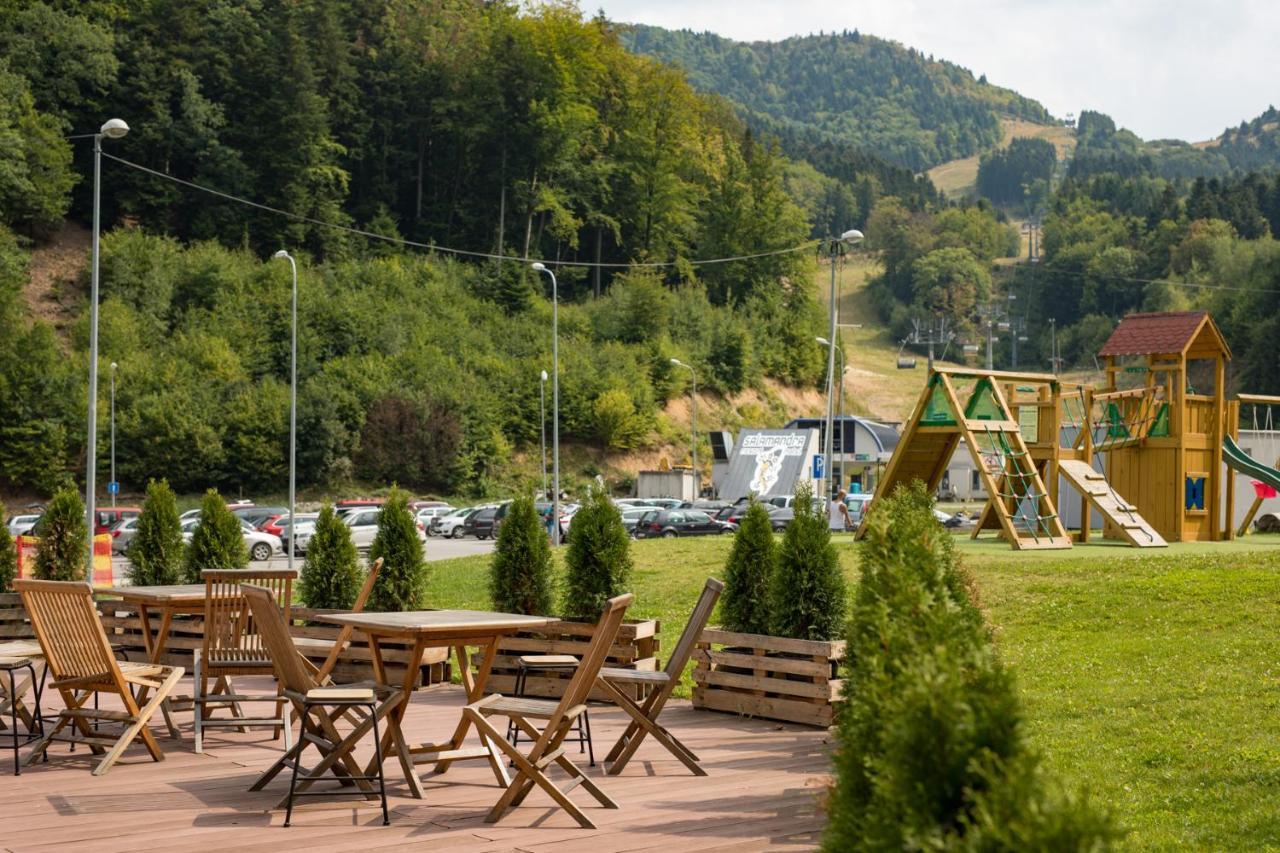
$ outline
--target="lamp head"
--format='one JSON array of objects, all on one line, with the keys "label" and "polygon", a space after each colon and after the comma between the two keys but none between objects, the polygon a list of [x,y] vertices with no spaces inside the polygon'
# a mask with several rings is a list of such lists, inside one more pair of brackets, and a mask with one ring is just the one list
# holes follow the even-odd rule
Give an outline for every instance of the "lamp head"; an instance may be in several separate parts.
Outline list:
[{"label": "lamp head", "polygon": [[855,229],[851,229],[843,233],[840,238],[841,242],[852,244],[862,241],[864,237],[863,233],[859,230]]},{"label": "lamp head", "polygon": [[541,381],[545,382],[548,378],[548,374],[546,370],[542,370],[541,373]]},{"label": "lamp head", "polygon": [[543,272],[547,271],[546,266],[540,262],[536,262],[531,265],[531,269],[537,272]]},{"label": "lamp head", "polygon": [[677,358],[670,358],[670,363],[677,366],[685,366],[683,362]]},{"label": "lamp head", "polygon": [[116,370],[118,366],[116,362],[115,363],[114,361],[110,363],[110,368],[113,372],[114,371]]},{"label": "lamp head", "polygon": [[287,259],[291,256],[289,254],[286,250],[282,249],[273,254],[273,259]]},{"label": "lamp head", "polygon": [[830,346],[830,341],[824,337],[819,336],[815,338],[816,342],[823,346]]},{"label": "lamp head", "polygon": [[111,118],[100,127],[100,133],[107,138],[118,139],[127,135],[130,129],[126,122],[117,118]]}]

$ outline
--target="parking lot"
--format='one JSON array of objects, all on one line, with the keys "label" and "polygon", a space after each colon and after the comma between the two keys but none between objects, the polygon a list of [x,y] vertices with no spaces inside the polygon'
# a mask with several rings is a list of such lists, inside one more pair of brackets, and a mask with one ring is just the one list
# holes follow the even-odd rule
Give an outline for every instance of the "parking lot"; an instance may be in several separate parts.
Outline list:
[{"label": "parking lot", "polygon": [[[427,540],[425,548],[426,561],[434,561],[490,553],[496,544],[493,540],[459,539],[447,539],[433,537]],[[126,583],[128,578],[128,561],[122,556],[113,556],[112,560],[113,576],[116,583]],[[255,561],[250,564],[256,568],[273,567],[279,568],[287,566],[287,557],[279,555],[267,561]],[[295,568],[302,569],[303,557],[295,557]]]}]

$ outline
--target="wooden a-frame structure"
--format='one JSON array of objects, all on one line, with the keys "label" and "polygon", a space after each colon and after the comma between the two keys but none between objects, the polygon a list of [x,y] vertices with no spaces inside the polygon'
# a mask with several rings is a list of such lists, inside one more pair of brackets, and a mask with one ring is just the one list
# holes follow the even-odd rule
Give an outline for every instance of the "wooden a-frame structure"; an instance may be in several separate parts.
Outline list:
[{"label": "wooden a-frame structure", "polygon": [[[1052,375],[937,367],[932,371],[895,452],[876,490],[875,501],[916,480],[922,481],[931,494],[936,491],[960,442],[964,440],[990,499],[989,508],[1008,542],[1017,550],[1071,548],[1071,540],[1063,526],[1038,467],[1025,442],[1020,425],[1001,388],[1002,383],[1028,382],[1053,386],[1058,381]],[[968,391],[962,404],[960,387]],[[865,534],[865,518],[857,536]]]}]

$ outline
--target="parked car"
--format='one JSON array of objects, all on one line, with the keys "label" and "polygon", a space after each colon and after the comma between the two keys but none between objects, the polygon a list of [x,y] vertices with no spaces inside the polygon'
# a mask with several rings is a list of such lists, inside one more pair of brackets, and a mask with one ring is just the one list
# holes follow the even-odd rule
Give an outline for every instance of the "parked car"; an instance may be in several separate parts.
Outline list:
[{"label": "parked car", "polygon": [[650,498],[645,499],[650,506],[657,507],[664,509],[676,509],[681,507],[686,502],[681,499],[675,498]]},{"label": "parked car", "polygon": [[874,495],[867,493],[854,493],[846,495],[845,503],[849,511],[850,518],[855,526],[860,524],[862,519],[870,505]]},{"label": "parked car", "polygon": [[416,511],[424,509],[430,509],[441,508],[448,510],[453,509],[447,502],[435,500],[418,500],[409,503],[410,508]]},{"label": "parked car", "polygon": [[271,506],[259,507],[255,506],[250,508],[229,507],[233,513],[256,529],[260,530],[269,521],[281,515],[287,515],[289,507],[277,506]]},{"label": "parked car", "polygon": [[[776,532],[783,532],[794,519],[794,509],[790,507],[781,507],[764,504],[763,507],[769,515],[772,529]],[[739,527],[751,504],[737,504],[722,520]]]},{"label": "parked car", "polygon": [[297,529],[296,544],[294,540],[294,535],[287,516],[282,517],[278,522],[281,530],[280,536],[285,554],[289,553],[289,549],[293,546],[295,554],[305,554],[308,541],[314,533],[316,521],[319,517],[319,513],[295,513],[295,524]]},{"label": "parked car", "polygon": [[111,528],[110,533],[112,538],[111,549],[113,554],[124,554],[136,533],[138,517],[132,517],[121,521]]},{"label": "parked car", "polygon": [[475,506],[456,509],[442,516],[438,516],[432,519],[432,525],[433,535],[438,535],[449,538],[456,538],[461,535],[461,527],[466,518],[478,511],[482,507]]},{"label": "parked car", "polygon": [[426,507],[418,509],[416,514],[417,520],[423,524],[425,532],[429,536],[434,535],[432,527],[432,523],[435,518],[444,516],[453,511],[453,507],[446,505]]},{"label": "parked car", "polygon": [[11,516],[7,523],[7,527],[11,536],[15,537],[28,534],[32,528],[40,518],[40,514],[24,514]]},{"label": "parked car", "polygon": [[688,508],[699,510],[714,515],[724,508],[731,506],[730,502],[719,500],[700,499],[689,503]]},{"label": "parked car", "polygon": [[139,517],[141,511],[141,507],[97,507],[95,511],[95,535],[109,533],[112,528],[122,520]]},{"label": "parked car", "polygon": [[650,499],[644,498],[622,498],[614,500],[614,503],[620,507],[642,507],[651,508],[655,506]]},{"label": "parked car", "polygon": [[652,511],[653,507],[643,506],[629,506],[620,508],[623,524],[629,534],[635,536],[636,526],[641,517]]},{"label": "parked car", "polygon": [[492,538],[495,532],[495,523],[498,507],[485,507],[467,517],[462,524],[454,533],[454,538],[473,536],[478,539]]},{"label": "parked car", "polygon": [[[283,546],[280,538],[258,531],[242,519],[241,528],[245,544],[253,561],[264,561],[269,559],[274,555],[283,553]],[[189,544],[200,522],[199,518],[195,517],[182,522],[181,528],[184,542]]]},{"label": "parked car", "polygon": [[643,515],[636,523],[635,532],[636,538],[648,538],[729,534],[737,531],[737,525],[730,522],[717,520],[706,513],[696,510],[661,510],[655,509]]},{"label": "parked car", "polygon": [[[377,532],[378,518],[381,512],[381,507],[376,508],[365,508],[348,513],[343,519],[350,529],[353,541],[358,550],[368,550],[371,546]],[[415,520],[415,525],[420,542],[425,543],[426,539],[425,525],[420,521]]]}]

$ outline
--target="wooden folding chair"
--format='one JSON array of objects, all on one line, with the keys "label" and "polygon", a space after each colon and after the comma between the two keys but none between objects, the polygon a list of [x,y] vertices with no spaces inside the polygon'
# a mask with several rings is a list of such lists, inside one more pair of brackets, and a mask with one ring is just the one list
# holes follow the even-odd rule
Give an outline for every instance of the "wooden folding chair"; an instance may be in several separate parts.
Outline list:
[{"label": "wooden folding chair", "polygon": [[[92,587],[86,583],[31,580],[15,580],[14,584],[30,617],[52,680],[50,686],[61,694],[65,707],[55,722],[31,750],[25,763],[30,764],[45,753],[53,740],[88,744],[95,755],[104,756],[92,772],[95,776],[105,774],[134,740],[140,737],[154,761],[164,760],[163,752],[147,728],[147,722],[173,690],[184,672],[182,667],[117,661],[94,604]],[[125,710],[115,711],[84,707],[87,700],[101,693],[116,693]],[[123,730],[117,737],[91,729],[89,721],[107,721],[123,724]],[[156,692],[140,709],[132,691],[133,686]],[[77,733],[61,734],[71,724]]]},{"label": "wooden folding chair", "polygon": [[[594,824],[567,795],[580,784],[605,808],[619,807],[568,758],[563,743],[578,718],[586,709],[586,702],[604,662],[614,642],[627,608],[634,599],[630,593],[608,600],[596,627],[592,641],[560,700],[509,697],[493,694],[464,707],[464,716],[476,726],[479,733],[504,752],[517,769],[515,777],[486,817],[487,822],[496,822],[510,808],[519,806],[535,786],[542,788],[584,828],[596,828]],[[504,734],[487,719],[493,715],[506,716],[531,739],[532,745],[527,755],[505,738]],[[561,790],[547,775],[547,771],[554,763],[571,776],[567,786]],[[545,721],[540,731],[531,720]]]},{"label": "wooden folding chair", "polygon": [[[193,692],[195,752],[202,753],[204,729],[210,727],[232,727],[245,732],[249,727],[273,729],[275,738],[283,733],[285,749],[290,747],[290,729],[284,701],[278,692],[271,694],[238,694],[230,678],[237,675],[276,675],[272,657],[264,647],[252,615],[240,589],[241,583],[260,584],[270,589],[281,607],[287,626],[292,598],[292,585],[297,576],[296,570],[261,570],[207,570],[202,573],[206,588],[203,643],[194,653]],[[275,717],[248,718],[244,714],[241,703],[273,702],[275,706]],[[230,708],[232,717],[215,718],[210,713],[217,708]],[[213,693],[209,688],[210,679],[215,679]]]},{"label": "wooden folding chair", "polygon": [[[316,679],[320,685],[333,684],[331,675],[342,653],[350,642],[354,630],[354,626],[344,625],[335,640],[297,637],[293,638],[295,647],[304,653],[314,653],[318,656],[319,652],[329,650],[326,658],[316,673]],[[363,584],[349,613],[362,613],[383,565],[383,558],[379,557],[370,567]]]},{"label": "wooden folding chair", "polygon": [[[599,674],[599,685],[633,720],[605,758],[609,775],[619,774],[633,756],[646,735],[651,735],[697,776],[708,775],[699,765],[697,756],[656,720],[680,680],[698,639],[709,620],[724,586],[720,580],[708,578],[691,616],[664,669],[658,672],[621,668],[602,668]],[[621,689],[620,684],[650,689],[642,705]]]},{"label": "wooden folding chair", "polygon": [[[250,790],[260,790],[285,768],[292,769],[289,795],[282,801],[286,809],[285,826],[290,825],[294,796],[327,795],[342,793],[381,798],[384,825],[389,823],[380,746],[379,724],[396,706],[401,696],[399,688],[368,684],[334,687],[321,685],[296,649],[286,621],[271,589],[247,584],[241,586],[266,650],[271,654],[284,696],[294,708],[302,723],[297,743],[256,780]],[[376,775],[366,774],[355,761],[352,753],[359,741],[372,730],[374,742]],[[310,792],[309,788],[330,773],[344,785],[356,784],[360,790],[347,792],[322,791]],[[337,719],[353,707],[363,707],[367,712],[345,737],[338,732]],[[300,776],[302,754],[309,745],[315,746],[322,756],[320,763]],[[377,791],[370,785],[374,781],[379,782]]]}]

